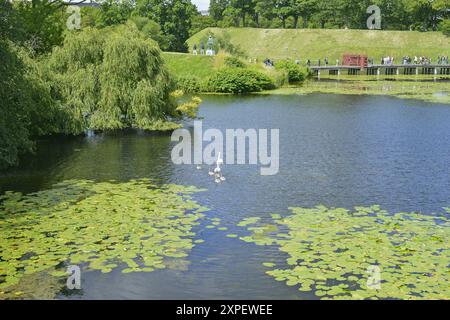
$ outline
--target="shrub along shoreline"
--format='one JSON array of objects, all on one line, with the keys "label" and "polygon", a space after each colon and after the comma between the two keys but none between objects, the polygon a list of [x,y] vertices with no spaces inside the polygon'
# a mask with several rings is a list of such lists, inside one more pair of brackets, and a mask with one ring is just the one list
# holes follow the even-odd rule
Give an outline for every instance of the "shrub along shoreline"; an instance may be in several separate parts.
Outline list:
[{"label": "shrub along shoreline", "polygon": [[238,57],[230,55],[227,53],[220,53],[215,57],[173,53],[164,52],[163,55],[169,70],[173,74],[178,89],[188,93],[244,94],[253,93],[280,88],[286,85],[291,85],[304,82],[309,76],[308,71],[289,59],[279,61],[275,67],[266,67],[261,64],[251,62],[249,63]]}]

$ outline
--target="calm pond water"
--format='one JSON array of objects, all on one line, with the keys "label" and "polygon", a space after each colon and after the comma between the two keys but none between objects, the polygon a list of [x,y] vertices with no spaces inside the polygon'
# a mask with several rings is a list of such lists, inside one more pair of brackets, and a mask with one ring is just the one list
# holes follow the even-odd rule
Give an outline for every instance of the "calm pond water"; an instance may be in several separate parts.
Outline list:
[{"label": "calm pond water", "polygon": [[229,227],[226,232],[197,226],[198,236],[206,241],[194,247],[189,256],[190,264],[188,270],[180,271],[167,269],[150,272],[123,274],[118,269],[106,274],[96,271],[82,273],[82,292],[75,294],[59,293],[58,299],[218,299],[222,298],[247,299],[292,299],[315,298],[311,293],[303,293],[265,274],[266,269],[261,263],[268,261],[282,261],[285,257],[275,248],[257,246],[224,236],[229,233],[241,234],[244,230],[235,226],[243,218],[288,212],[288,207],[296,206],[307,207],[323,204],[327,206],[351,208],[357,205],[379,204],[382,208],[392,211],[418,211],[426,213],[441,211],[442,207],[450,205],[450,106],[413,100],[403,100],[390,97],[312,94],[308,95],[235,97],[229,96],[205,96],[199,113],[203,118],[203,128],[233,129],[238,128],[280,128],[280,172],[273,176],[261,176],[257,165],[224,165],[223,172],[227,179],[224,183],[216,185],[208,174],[208,168],[196,169],[194,165],[174,165],[170,158],[172,143],[169,135],[155,135],[129,132],[115,135],[67,139],[56,138],[40,142],[37,154],[24,160],[22,166],[0,174],[0,194],[9,189],[27,193],[51,187],[55,183],[69,179],[115,180],[124,181],[135,178],[156,178],[166,182],[209,189],[193,196],[197,201],[211,209],[206,215],[222,219],[221,226]]}]

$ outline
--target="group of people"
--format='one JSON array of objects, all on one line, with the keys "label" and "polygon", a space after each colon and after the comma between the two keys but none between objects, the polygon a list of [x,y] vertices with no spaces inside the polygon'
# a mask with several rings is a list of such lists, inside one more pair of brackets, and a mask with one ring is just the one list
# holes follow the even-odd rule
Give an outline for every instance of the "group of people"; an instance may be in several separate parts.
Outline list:
[{"label": "group of people", "polygon": [[395,59],[393,58],[395,57],[388,56],[386,57],[382,57],[381,60],[381,65],[390,65],[394,64]]},{"label": "group of people", "polygon": [[447,56],[438,56],[437,63],[440,64],[444,64],[448,65],[449,63],[449,57]]},{"label": "group of people", "polygon": [[[433,62],[432,58],[427,57],[425,56],[421,56],[419,57],[415,56],[413,60],[410,56],[405,56],[407,57],[403,57],[403,64],[432,64]],[[441,65],[442,64],[449,64],[448,56],[438,56],[437,60],[437,64]]]},{"label": "group of people", "polygon": [[[208,37],[207,44],[207,48],[205,52],[205,46],[203,41],[200,42],[200,55],[205,55],[213,56],[215,55],[215,51],[213,48],[214,41],[211,35]],[[193,54],[196,55],[198,54],[197,49],[197,44],[194,44],[193,47]]]},{"label": "group of people", "polygon": [[[404,56],[402,59],[402,65],[413,64],[421,64],[425,65],[432,64],[433,60],[431,58],[423,56],[418,57],[416,56],[413,58],[409,56]],[[381,57],[381,65],[393,65],[396,59],[392,56]],[[449,60],[448,56],[438,56],[437,60],[437,64],[442,65],[449,65]],[[267,58],[262,61],[266,67],[274,67],[276,62],[272,59]],[[323,66],[329,66],[329,61],[327,57],[323,59]],[[368,65],[374,65],[376,61],[372,58],[368,58]],[[304,64],[308,67],[312,66],[312,61],[308,58]],[[317,66],[322,66],[322,61],[320,58],[317,61]],[[300,65],[301,61],[299,59],[295,59],[295,64]],[[339,59],[336,59],[336,66],[340,65]],[[257,59],[251,60],[250,58],[250,62],[257,63]],[[196,54],[196,45],[194,45],[194,54]],[[202,53],[203,48],[201,42],[201,55]]]},{"label": "group of people", "polygon": [[[331,63],[329,63],[329,60],[326,56],[323,61],[323,65],[327,66]],[[307,59],[306,62],[306,66],[310,67],[312,63],[310,59]],[[317,65],[320,66],[322,65],[322,60],[319,58],[317,62]],[[337,66],[339,66],[339,59],[336,59],[335,64]],[[300,64],[300,63],[301,62],[297,63]]]},{"label": "group of people", "polygon": [[[203,55],[205,54],[204,49],[204,43],[202,42],[200,42],[200,54]],[[194,44],[193,47],[193,54],[196,55],[198,54],[197,49],[197,44]]]},{"label": "group of people", "polygon": [[[264,63],[266,67],[274,67],[275,63],[273,59],[266,58],[263,62]],[[305,63],[306,66],[310,67],[312,64],[311,60],[309,59],[307,59]],[[329,66],[329,62],[328,58],[324,58],[323,62],[325,66]],[[300,59],[296,59],[294,64],[301,65],[301,61]],[[319,67],[320,66],[322,65],[322,60],[320,59],[319,58],[317,62]],[[339,64],[339,60],[337,58],[336,60],[336,66],[340,65]]]},{"label": "group of people", "polygon": [[[215,55],[215,51],[213,49],[209,48],[205,51],[205,47],[203,42],[200,42],[200,55],[208,55],[213,56]],[[194,55],[198,55],[197,46],[197,44],[194,44],[193,47],[193,53]]]},{"label": "group of people", "polygon": [[[416,64],[426,65],[433,64],[433,61],[431,57],[421,56],[418,57],[416,56],[413,58],[409,56],[404,56],[402,59],[402,64],[404,65],[413,64],[418,65]],[[388,57],[390,56],[386,57],[381,58],[381,65],[385,64],[389,65],[394,64],[394,57]],[[445,64],[445,65],[449,64],[448,56],[438,56],[437,60],[437,64]],[[370,60],[369,63],[370,65]]]}]

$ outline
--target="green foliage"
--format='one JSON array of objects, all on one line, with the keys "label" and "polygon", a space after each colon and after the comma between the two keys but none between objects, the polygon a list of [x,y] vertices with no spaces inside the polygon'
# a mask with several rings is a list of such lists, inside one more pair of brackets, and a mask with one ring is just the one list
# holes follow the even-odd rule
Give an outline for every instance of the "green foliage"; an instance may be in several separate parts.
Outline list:
[{"label": "green foliage", "polygon": [[186,93],[195,93],[200,92],[201,87],[199,82],[197,78],[192,76],[181,76],[176,79],[178,89],[181,90]]},{"label": "green foliage", "polygon": [[130,18],[130,19],[143,34],[156,41],[161,49],[162,50],[169,50],[169,42],[167,38],[163,33],[159,24],[152,20],[146,17],[134,16]]},{"label": "green foliage", "polygon": [[229,33],[225,30],[219,34],[215,34],[208,29],[206,33],[205,31],[198,40],[197,47],[202,43],[204,44],[206,49],[209,36],[210,36],[214,39],[213,48],[216,53],[223,51],[235,56],[245,56],[244,52],[239,45],[233,44],[231,41],[231,37]]},{"label": "green foliage", "polygon": [[380,7],[382,14],[382,28],[386,30],[407,30],[411,28],[423,31],[436,30],[439,19],[448,17],[448,0],[435,0],[431,1],[425,0],[357,0],[255,0],[251,1],[235,0],[210,0],[210,14],[219,27],[238,27],[289,28],[338,28],[367,29],[366,22],[369,15],[366,11],[369,5],[376,5]]},{"label": "green foliage", "polygon": [[[202,100],[198,97],[194,97],[189,101],[185,102],[178,105],[177,110],[178,111],[182,114],[189,118],[193,119],[196,118],[199,106],[201,104]],[[185,92],[181,92],[179,93],[183,93]]]},{"label": "green foliage", "polygon": [[448,37],[450,37],[450,19],[445,19],[447,20],[443,20],[440,25],[440,29],[443,33],[445,35]]},{"label": "green foliage", "polygon": [[4,40],[0,40],[0,111],[1,115],[0,120],[0,170],[7,166],[16,164],[20,154],[26,151],[30,151],[32,145],[29,137],[28,124],[29,120],[30,96],[25,83],[24,66],[22,62],[13,48],[10,42]]},{"label": "green foliage", "polygon": [[56,131],[55,123],[57,123],[57,114],[50,96],[50,88],[41,80],[36,62],[28,57],[26,53],[8,40],[0,40],[0,120],[0,169],[17,164],[21,154],[31,151],[33,146],[32,140],[33,136],[52,133]]},{"label": "green foliage", "polygon": [[60,45],[64,38],[63,34],[65,26],[65,14],[61,14],[60,7],[62,1],[38,0],[28,1],[24,0],[20,0],[15,3],[15,8],[20,26],[16,32],[20,34],[21,43],[25,44],[34,54],[40,54],[50,52],[53,46]]},{"label": "green foliage", "polygon": [[9,191],[0,198],[0,279],[0,297],[12,287],[18,284],[29,275],[44,273],[60,278],[68,276],[65,269],[67,264],[86,265],[86,270],[99,270],[105,274],[119,267],[123,273],[136,272],[148,272],[169,267],[175,261],[183,261],[195,244],[193,243],[195,234],[192,229],[204,216],[203,212],[208,210],[192,200],[191,195],[202,190],[196,188],[174,185],[157,185],[145,178],[121,183],[111,182],[98,183],[87,180],[72,180],[59,183],[50,189],[26,195]]},{"label": "green foliage", "polygon": [[101,3],[100,7],[100,11],[97,15],[96,25],[100,27],[112,26],[113,25],[121,24],[127,21],[131,14],[133,10],[133,3],[129,0],[106,0]]},{"label": "green foliage", "polygon": [[224,62],[227,67],[244,68],[246,67],[246,64],[240,59],[236,57],[232,56],[227,56],[226,58],[225,56]]},{"label": "green foliage", "polygon": [[214,19],[210,16],[205,16],[198,14],[199,15],[194,15],[192,18],[192,25],[190,30],[189,31],[189,35],[191,36],[204,29],[210,27],[215,27],[216,23]]},{"label": "green foliage", "polygon": [[168,41],[168,50],[178,52],[186,52],[188,48],[186,42],[189,37],[189,31],[191,28],[193,17],[198,14],[194,6],[190,0],[169,0],[165,1],[155,0],[136,0],[136,14],[140,16],[146,17],[157,22],[161,26],[162,30]]},{"label": "green foliage", "polygon": [[0,0],[0,39],[4,39],[17,40],[18,37],[20,37],[20,32],[18,35],[18,30],[20,27],[20,22],[17,13],[13,8],[12,4],[7,0]]},{"label": "green foliage", "polygon": [[301,67],[291,60],[288,59],[284,60],[277,61],[275,65],[276,69],[280,70],[284,70],[287,74],[288,79],[289,83],[301,82],[305,80],[306,76],[306,72],[301,69]]},{"label": "green foliage", "polygon": [[257,91],[273,89],[274,85],[273,81],[266,75],[260,72],[252,70],[240,68],[231,68],[227,69],[223,69],[219,71],[210,78],[208,82],[208,89],[213,92],[230,93],[244,93],[257,92]]},{"label": "green foliage", "polygon": [[94,27],[96,27],[99,20],[100,20],[101,8],[88,6],[84,6],[86,7],[81,7],[81,13],[80,11],[81,19],[81,28]]},{"label": "green foliage", "polygon": [[147,38],[132,25],[123,25],[116,27],[110,27],[99,30],[87,28],[81,32],[75,32],[68,34],[62,47],[55,49],[53,53],[44,63],[45,74],[51,86],[54,99],[60,102],[61,107],[67,115],[67,119],[62,125],[61,131],[65,133],[78,134],[88,128],[98,130],[119,129],[131,127],[153,130],[155,121],[165,121],[175,114],[176,105],[170,95],[174,86],[162,59],[160,50],[155,42]]},{"label": "green foliage", "polygon": [[[450,293],[448,285],[448,243],[450,239],[450,224],[448,217],[450,210],[446,208],[447,214],[436,216],[414,213],[401,213],[391,214],[377,206],[365,207],[356,207],[351,213],[348,209],[319,206],[315,208],[291,208],[292,214],[284,217],[277,215],[271,216],[275,225],[260,224],[259,219],[243,221],[240,225],[253,233],[249,236],[241,237],[243,241],[252,242],[258,245],[274,245],[289,256],[285,262],[276,263],[281,266],[265,272],[279,281],[285,281],[288,286],[300,285],[299,291],[313,291],[315,295],[326,299],[449,299]],[[380,289],[367,285],[373,266],[380,268]],[[272,263],[265,263],[265,267],[275,267]]]}]

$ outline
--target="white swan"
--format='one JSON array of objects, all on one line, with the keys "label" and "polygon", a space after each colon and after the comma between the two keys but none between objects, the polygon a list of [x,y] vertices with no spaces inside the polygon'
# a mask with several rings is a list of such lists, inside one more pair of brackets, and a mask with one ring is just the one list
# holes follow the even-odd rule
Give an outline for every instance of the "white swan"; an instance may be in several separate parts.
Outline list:
[{"label": "white swan", "polygon": [[221,157],[221,153],[219,151],[218,155],[218,158],[216,162],[216,168],[214,170],[215,173],[220,173],[221,171],[221,170],[220,166],[223,165],[223,159]]},{"label": "white swan", "polygon": [[219,151],[218,156],[218,158],[216,162],[216,163],[218,166],[223,165],[223,159],[221,158],[221,154]]}]

